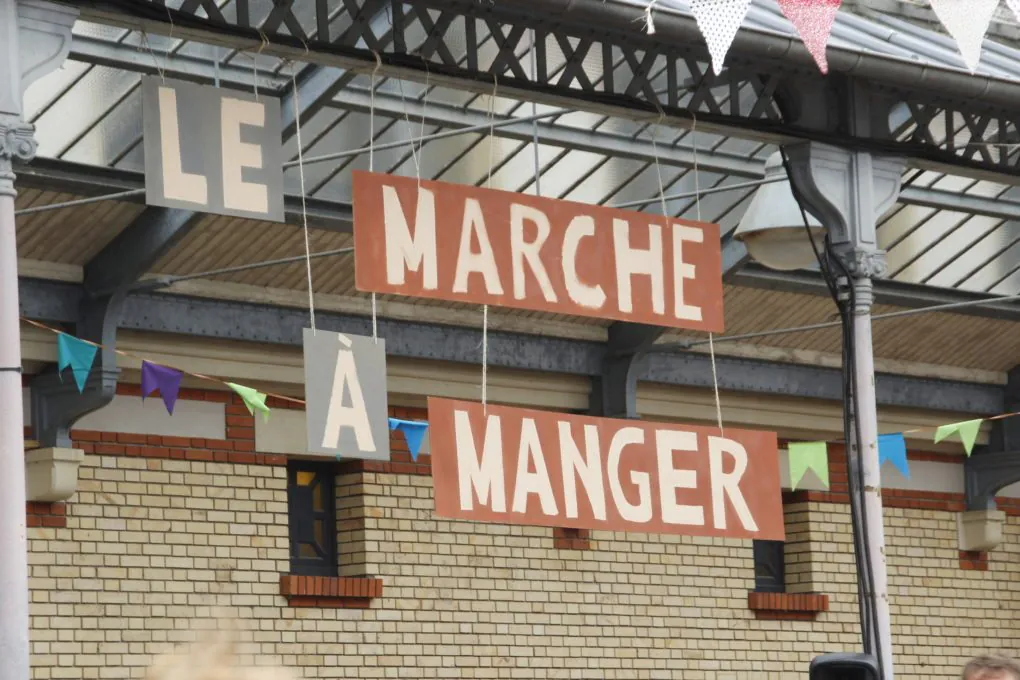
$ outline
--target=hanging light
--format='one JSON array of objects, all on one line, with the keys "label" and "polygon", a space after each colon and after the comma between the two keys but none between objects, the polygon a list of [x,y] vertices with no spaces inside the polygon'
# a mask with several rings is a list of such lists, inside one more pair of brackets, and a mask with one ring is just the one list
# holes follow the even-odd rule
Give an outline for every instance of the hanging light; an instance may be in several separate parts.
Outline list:
[{"label": "hanging light", "polygon": [[733,236],[744,243],[750,256],[764,266],[774,270],[789,271],[808,268],[817,263],[811,239],[819,250],[823,247],[825,230],[819,221],[808,212],[808,229],[812,235],[810,241],[805,229],[803,213],[794,195],[783,165],[781,154],[777,151],[766,163],[765,182],[758,188],[752,201]]}]

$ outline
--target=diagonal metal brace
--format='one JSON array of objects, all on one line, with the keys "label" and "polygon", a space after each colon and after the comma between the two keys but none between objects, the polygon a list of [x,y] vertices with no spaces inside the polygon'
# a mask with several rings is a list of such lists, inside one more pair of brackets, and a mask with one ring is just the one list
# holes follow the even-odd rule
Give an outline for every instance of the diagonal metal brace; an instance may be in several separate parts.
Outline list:
[{"label": "diagonal metal brace", "polygon": [[637,382],[645,367],[647,351],[666,330],[660,327],[634,323],[616,322],[609,327],[607,344],[601,374],[594,379],[590,399],[590,414],[603,417],[637,419]]},{"label": "diagonal metal brace", "polygon": [[[965,461],[964,472],[967,510],[991,510],[996,508],[995,496],[1004,488],[1020,481],[1020,418],[1004,418],[994,422],[988,446],[979,448]],[[1020,411],[1020,367],[1016,367],[1008,372],[1004,400],[1005,411],[1010,413]]]}]

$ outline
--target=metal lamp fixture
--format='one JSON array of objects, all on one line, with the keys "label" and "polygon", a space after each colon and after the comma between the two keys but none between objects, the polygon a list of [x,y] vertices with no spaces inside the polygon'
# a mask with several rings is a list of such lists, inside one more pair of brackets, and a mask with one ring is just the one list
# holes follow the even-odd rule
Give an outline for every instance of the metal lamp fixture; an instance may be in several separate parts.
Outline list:
[{"label": "metal lamp fixture", "polygon": [[[776,270],[789,271],[808,268],[817,262],[815,253],[805,231],[803,213],[794,195],[783,165],[781,154],[777,152],[769,158],[766,164],[765,181],[757,190],[733,237],[744,243],[750,256],[765,267]],[[816,247],[821,250],[824,241],[825,229],[818,220],[808,213],[808,225]]]}]

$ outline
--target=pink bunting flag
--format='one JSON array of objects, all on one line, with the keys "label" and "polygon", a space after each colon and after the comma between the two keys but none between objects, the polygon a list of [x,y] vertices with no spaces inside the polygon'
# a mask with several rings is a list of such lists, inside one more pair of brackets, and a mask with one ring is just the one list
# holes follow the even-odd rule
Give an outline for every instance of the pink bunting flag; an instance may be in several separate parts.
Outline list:
[{"label": "pink bunting flag", "polygon": [[721,73],[725,58],[741,25],[746,17],[751,0],[691,0],[691,11],[697,22],[699,29],[706,41],[712,61],[713,71],[717,76]]},{"label": "pink bunting flag", "polygon": [[828,72],[826,48],[842,0],[779,0],[779,5],[783,13],[793,24],[808,50],[824,74]]}]

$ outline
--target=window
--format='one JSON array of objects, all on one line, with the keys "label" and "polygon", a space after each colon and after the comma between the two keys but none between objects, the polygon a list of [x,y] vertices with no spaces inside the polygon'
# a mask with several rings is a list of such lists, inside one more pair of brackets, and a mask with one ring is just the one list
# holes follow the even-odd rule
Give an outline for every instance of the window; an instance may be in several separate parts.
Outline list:
[{"label": "window", "polygon": [[288,502],[291,573],[296,575],[336,577],[337,573],[335,490],[336,471],[332,464],[291,460],[288,464]]},{"label": "window", "polygon": [[781,541],[766,541],[754,540],[753,545],[753,555],[755,571],[755,592],[779,593],[785,592],[785,557],[784,553],[785,543]]}]

